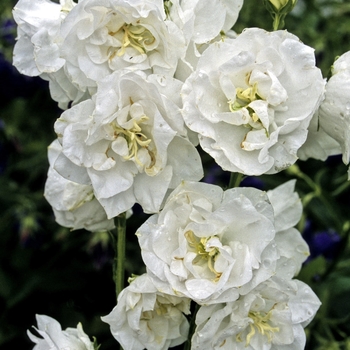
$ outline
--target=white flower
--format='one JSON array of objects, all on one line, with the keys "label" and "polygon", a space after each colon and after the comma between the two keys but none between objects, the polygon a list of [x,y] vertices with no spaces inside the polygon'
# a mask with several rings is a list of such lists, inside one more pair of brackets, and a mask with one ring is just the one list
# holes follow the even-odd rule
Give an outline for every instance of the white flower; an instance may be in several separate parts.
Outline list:
[{"label": "white flower", "polygon": [[350,50],[337,59],[334,63],[332,70],[333,75],[326,84],[326,91],[325,98],[320,107],[319,114],[319,119],[320,127],[329,135],[340,144],[344,164],[348,164],[350,160]]},{"label": "white flower", "polygon": [[257,287],[248,294],[233,302],[222,304],[217,304],[201,307],[196,316],[196,329],[192,341],[192,350],[273,350],[303,350],[305,346],[305,337],[304,328],[312,320],[320,305],[320,301],[314,293],[306,284],[297,280],[285,281],[276,277],[273,277]]},{"label": "white flower", "polygon": [[74,230],[84,228],[89,231],[110,230],[114,228],[114,224],[113,220],[108,220],[106,213],[101,205],[94,196],[92,185],[85,185],[68,180],[62,177],[53,167],[62,150],[62,148],[57,139],[48,147],[48,155],[50,166],[48,173],[48,177],[45,186],[44,196],[52,207],[54,212],[57,223],[63,226],[72,228]]},{"label": "white flower", "polygon": [[75,104],[89,97],[94,92],[93,89],[88,90],[87,86],[78,87],[72,80],[66,71],[65,60],[61,55],[61,51],[62,39],[60,35],[60,27],[69,13],[74,7],[77,4],[71,0],[60,0],[60,5],[48,0],[20,0],[14,8],[13,13],[14,18],[18,26],[18,32],[17,41],[14,48],[13,59],[13,63],[20,73],[31,76],[40,76],[41,78],[50,82],[49,86],[51,95],[54,100],[58,102],[60,108],[66,109],[71,101]]},{"label": "white flower", "polygon": [[13,12],[14,19],[18,25],[18,35],[14,50],[13,63],[22,74],[32,76],[36,76],[42,73],[50,73],[55,72],[63,66],[65,61],[60,56],[59,48],[60,44],[58,36],[59,29],[62,21],[75,4],[72,0],[61,0],[59,4],[46,0],[20,0],[15,6]]},{"label": "white flower", "polygon": [[339,144],[335,139],[330,136],[320,127],[319,116],[319,109],[313,116],[308,129],[308,133],[306,142],[302,145],[297,154],[300,160],[306,160],[310,158],[318,159],[324,161],[331,155],[336,155],[341,153],[341,148]]},{"label": "white flower", "polygon": [[300,221],[302,214],[302,205],[299,196],[294,190],[296,180],[291,180],[267,192],[269,199],[274,210],[276,232],[275,241],[279,255],[276,268],[276,275],[286,279],[290,279],[297,275],[301,268],[302,264],[310,254],[309,247],[298,230],[293,227]]},{"label": "white flower", "polygon": [[137,230],[142,256],[148,271],[157,286],[159,281],[162,289],[169,294],[182,295],[190,298],[200,304],[205,304],[236,300],[241,292],[247,293],[258,284],[272,276],[275,272],[278,257],[277,246],[274,241],[275,233],[273,209],[267,198],[266,193],[252,188],[237,188],[223,191],[220,187],[203,183],[184,182],[171,193],[160,213],[152,216]]},{"label": "white flower", "polygon": [[302,204],[298,194],[295,191],[295,186],[296,180],[291,180],[267,192],[267,194],[272,205],[274,210],[276,231],[282,231],[293,227],[300,221],[302,213]]},{"label": "white flower", "polygon": [[189,1],[179,0],[173,0],[171,1],[165,1],[165,5],[168,19],[172,21],[183,31],[186,41],[186,55],[180,59],[178,67],[175,76],[180,80],[184,81],[194,69],[201,54],[207,47],[210,42],[214,40],[221,40],[223,33],[229,32],[235,23],[244,0],[193,0]]},{"label": "white flower", "polygon": [[313,49],[301,43],[297,37],[285,31],[277,31],[270,33],[258,28],[251,28],[246,30],[235,39],[231,39],[211,44],[199,59],[196,71],[186,80],[182,92],[184,103],[183,114],[188,127],[199,134],[200,143],[203,149],[212,156],[223,169],[250,175],[272,174],[287,168],[297,160],[297,151],[306,140],[309,123],[321,100],[325,84],[320,71],[316,66]]},{"label": "white flower", "polygon": [[76,328],[68,328],[63,331],[60,324],[54,319],[45,315],[36,315],[38,328],[34,327],[37,332],[41,337],[38,337],[29,331],[27,332],[30,339],[36,344],[32,350],[60,350],[64,349],[85,350],[94,350],[94,345],[89,338],[84,332],[81,324],[79,323]]},{"label": "white flower", "polygon": [[[141,75],[131,72],[124,73],[116,72],[100,82],[97,92],[93,99],[84,101],[64,112],[54,125],[62,146],[62,152],[68,161],[67,166],[54,165],[55,169],[65,177],[64,168],[71,167],[70,161],[75,165],[77,171],[86,170],[81,179],[92,184],[95,196],[106,210],[109,219],[131,208],[135,202],[139,203],[146,212],[158,212],[168,189],[174,188],[184,179],[198,181],[202,176],[203,172],[199,155],[194,146],[187,137],[187,132],[176,100],[181,83],[169,77],[151,76],[147,80]],[[174,102],[159,92],[157,86],[161,91],[174,94]]]},{"label": "white flower", "polygon": [[188,322],[184,314],[189,314],[190,299],[167,295],[160,292],[153,285],[147,274],[138,277],[126,288],[119,294],[117,305],[108,316],[102,317],[102,320],[110,325],[112,334],[118,341],[125,350],[140,350],[144,349],[153,350],[165,350],[169,348],[183,343],[187,339],[189,328]]},{"label": "white flower", "polygon": [[185,44],[183,34],[173,22],[166,20],[163,0],[146,1],[142,0],[83,0],[69,13],[61,28],[61,36],[64,41],[62,45],[62,55],[67,61],[67,70],[73,81],[82,87],[93,87],[100,80],[115,71],[127,68],[131,70],[143,70],[151,73],[173,75],[176,68],[178,59],[184,54]]}]

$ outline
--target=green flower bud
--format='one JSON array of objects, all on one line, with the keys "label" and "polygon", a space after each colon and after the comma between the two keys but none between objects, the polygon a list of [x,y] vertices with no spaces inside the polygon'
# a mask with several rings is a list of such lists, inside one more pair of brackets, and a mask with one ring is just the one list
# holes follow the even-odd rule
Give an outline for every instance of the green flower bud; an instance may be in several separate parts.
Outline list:
[{"label": "green flower bud", "polygon": [[273,29],[275,30],[282,29],[284,25],[284,19],[288,13],[292,11],[297,2],[297,0],[263,0],[265,6],[270,13],[274,21],[273,24]]},{"label": "green flower bud", "polygon": [[296,0],[269,0],[269,1],[274,7],[276,11],[281,11],[281,9],[285,7],[287,5],[292,5],[292,9],[295,6],[296,2]]}]

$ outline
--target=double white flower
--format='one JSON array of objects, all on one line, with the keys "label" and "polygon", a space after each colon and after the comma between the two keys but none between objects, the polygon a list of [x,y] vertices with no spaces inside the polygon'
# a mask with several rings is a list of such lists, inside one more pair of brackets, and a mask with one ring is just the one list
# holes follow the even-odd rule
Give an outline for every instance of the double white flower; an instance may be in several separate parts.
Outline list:
[{"label": "double white flower", "polygon": [[[200,157],[193,144],[189,141],[178,104],[180,83],[172,78],[152,75],[146,79],[143,75],[130,72],[114,72],[99,83],[96,95],[64,112],[55,125],[55,130],[62,145],[62,155],[56,160],[54,167],[63,177],[87,185],[91,184],[94,190],[94,194],[106,211],[109,219],[129,209],[137,202],[142,206],[145,212],[157,213],[169,188],[174,188],[184,179],[198,181],[203,173]],[[174,95],[173,99],[166,97]]]},{"label": "double white flower", "polygon": [[61,49],[63,41],[60,32],[61,26],[64,21],[76,4],[73,0],[60,0],[60,4],[47,0],[20,0],[16,5],[13,12],[14,18],[18,26],[17,41],[14,48],[13,59],[13,63],[19,71],[23,74],[31,76],[39,76],[43,79],[49,81],[49,85],[51,96],[54,100],[58,102],[60,108],[66,109],[70,102],[77,103],[89,97],[94,91],[89,91],[86,85],[80,89],[71,79],[66,70],[66,62],[62,55]]},{"label": "double white flower", "polygon": [[294,192],[294,183],[290,182],[276,189],[268,194],[252,188],[237,188],[224,191],[219,187],[203,183],[184,182],[170,194],[161,213],[151,216],[137,231],[143,259],[156,285],[168,294],[182,295],[192,299],[200,304],[208,304],[237,300],[240,294],[247,294],[259,284],[276,274],[291,278],[297,273],[308,254],[308,249],[299,232],[292,228],[300,219],[301,211],[300,199]]},{"label": "double white flower", "polygon": [[163,0],[146,1],[142,0],[83,0],[71,11],[62,25],[60,33],[63,41],[62,48],[62,56],[66,61],[66,68],[72,80],[82,88],[86,86],[91,87],[96,86],[96,82],[107,76],[113,72],[121,69],[140,70],[150,73],[173,75],[177,66],[178,59],[185,54],[185,41],[182,31],[171,21],[166,20]]},{"label": "double white flower", "polygon": [[276,350],[304,350],[306,339],[304,329],[312,320],[320,305],[320,301],[309,286],[298,280],[286,281],[277,277],[273,277],[261,284],[249,293],[241,297],[234,302],[204,306],[200,308],[196,316],[196,330],[192,339],[192,350]]},{"label": "double white flower", "polygon": [[52,73],[57,71],[64,65],[65,60],[60,57],[60,48],[59,31],[62,22],[75,4],[72,0],[61,0],[59,4],[46,0],[20,0],[14,8],[13,15],[15,20],[18,25],[18,34],[17,41],[14,48],[13,63],[22,74],[32,76],[36,76],[45,73]]},{"label": "double white flower", "polygon": [[187,126],[199,134],[200,143],[203,149],[212,156],[223,169],[250,175],[272,174],[287,168],[297,160],[297,151],[306,140],[309,123],[322,98],[325,84],[320,71],[316,66],[313,49],[301,43],[297,37],[285,31],[268,32],[254,27],[246,30],[235,39],[229,39],[211,44],[198,61],[197,69],[185,82],[182,92],[184,104],[183,113]]},{"label": "double white flower", "polygon": [[190,299],[182,298],[175,296],[167,295],[158,291],[147,274],[138,277],[126,288],[118,295],[118,304],[109,315],[102,317],[102,320],[110,325],[112,334],[118,341],[125,350],[141,350],[145,349],[152,350],[164,350],[176,346],[185,342],[188,336],[189,324],[184,314],[190,314]]}]

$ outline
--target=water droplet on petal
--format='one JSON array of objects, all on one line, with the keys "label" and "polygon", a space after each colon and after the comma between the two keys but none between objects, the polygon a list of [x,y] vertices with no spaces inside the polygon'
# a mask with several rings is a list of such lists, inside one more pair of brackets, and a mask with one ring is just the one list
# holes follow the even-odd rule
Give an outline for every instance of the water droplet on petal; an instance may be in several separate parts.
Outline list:
[{"label": "water droplet on petal", "polygon": [[264,260],[263,261],[263,267],[268,268],[271,266],[271,260],[270,259],[266,259]]}]

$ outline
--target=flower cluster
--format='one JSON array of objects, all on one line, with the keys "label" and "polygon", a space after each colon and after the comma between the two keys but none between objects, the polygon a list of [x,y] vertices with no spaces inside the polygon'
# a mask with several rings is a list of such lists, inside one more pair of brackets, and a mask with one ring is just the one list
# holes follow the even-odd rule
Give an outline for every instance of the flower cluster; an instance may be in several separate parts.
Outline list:
[{"label": "flower cluster", "polygon": [[[335,62],[331,79],[327,83],[315,63],[314,50],[286,31],[268,32],[258,28],[248,28],[238,35],[232,29],[244,0],[81,0],[76,3],[72,0],[19,0],[14,9],[14,17],[18,25],[18,37],[14,52],[14,64],[21,73],[48,79],[51,96],[64,111],[55,123],[56,140],[50,145],[48,154],[50,165],[44,195],[52,206],[58,223],[73,229],[84,228],[91,231],[113,230],[113,218],[128,211],[138,202],[145,213],[154,214],[136,231],[147,273],[134,279],[119,295],[117,307],[101,320],[110,324],[112,334],[126,350],[145,349],[164,350],[192,339],[192,349],[303,349],[306,341],[303,328],[312,320],[321,303],[308,286],[295,278],[309,254],[308,246],[295,226],[301,218],[302,206],[293,180],[267,192],[247,187],[238,187],[225,190],[217,186],[199,182],[203,176],[201,157],[196,148],[198,144],[222,169],[246,175],[274,174],[291,166],[300,157],[325,159],[329,154],[343,153],[344,162],[349,163],[349,76],[350,72],[349,55],[345,54]],[[51,346],[51,327],[64,346],[81,341],[88,350],[92,347],[81,330],[61,332],[60,327],[49,318],[39,318],[39,332],[45,340],[29,335],[43,350]],[[283,11],[283,17],[295,5],[295,1],[270,1],[273,11]],[[188,322],[191,301],[199,306],[192,335]]]},{"label": "flower cluster", "polygon": [[196,302],[200,307],[196,317],[196,329],[192,338],[192,349],[242,349],[249,345],[251,349],[272,348],[276,345],[284,345],[289,349],[302,349],[306,343],[303,329],[312,319],[321,303],[309,287],[294,278],[309,254],[308,246],[294,226],[300,219],[302,211],[300,199],[294,190],[295,181],[290,181],[267,193],[253,188],[235,188],[224,191],[218,186],[202,183],[184,182],[170,194],[161,213],[151,216],[137,231],[143,259],[146,265],[148,275],[157,289],[170,295],[187,298]]}]

